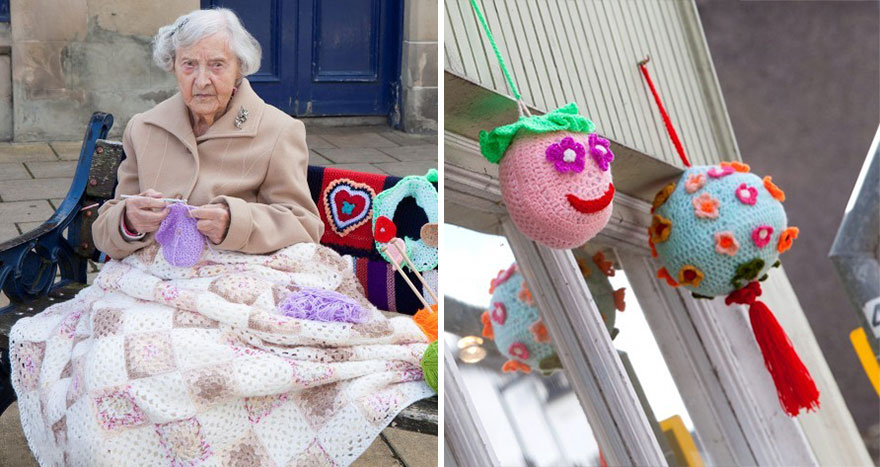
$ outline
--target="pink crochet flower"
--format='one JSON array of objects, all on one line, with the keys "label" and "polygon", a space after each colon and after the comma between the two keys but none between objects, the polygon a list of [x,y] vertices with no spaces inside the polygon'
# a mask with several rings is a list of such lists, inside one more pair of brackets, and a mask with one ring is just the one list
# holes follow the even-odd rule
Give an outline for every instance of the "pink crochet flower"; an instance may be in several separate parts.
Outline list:
[{"label": "pink crochet flower", "polygon": [[700,189],[705,186],[706,180],[705,174],[701,173],[695,173],[690,175],[685,183],[685,188],[687,192],[692,194]]},{"label": "pink crochet flower", "polygon": [[505,305],[501,302],[494,302],[492,310],[490,311],[490,315],[493,321],[500,325],[504,324],[506,320],[506,309]]},{"label": "pink crochet flower", "polygon": [[692,199],[692,202],[695,208],[695,215],[699,218],[718,219],[719,213],[720,201],[716,198],[712,197],[709,193],[702,193],[701,195]]},{"label": "pink crochet flower", "polygon": [[588,143],[590,148],[590,152],[594,160],[602,171],[608,171],[610,164],[614,159],[614,155],[610,149],[610,141],[601,137],[594,133],[593,133],[588,136]]},{"label": "pink crochet flower", "polygon": [[718,254],[726,254],[730,256],[735,256],[739,248],[739,244],[732,232],[728,231],[715,233],[715,249]]},{"label": "pink crochet flower", "polygon": [[737,198],[743,203],[749,205],[755,205],[757,200],[758,193],[756,188],[748,186],[746,183],[741,183],[739,187],[737,188],[736,193]]},{"label": "pink crochet flower", "polygon": [[508,352],[515,357],[523,360],[527,360],[530,354],[527,348],[523,343],[519,342],[514,342],[509,346]]},{"label": "pink crochet flower", "polygon": [[586,151],[583,145],[577,142],[571,137],[565,137],[559,143],[555,143],[549,146],[545,153],[547,161],[553,162],[557,171],[564,173],[570,171],[579,173],[583,171],[585,166],[585,159]]},{"label": "pink crochet flower", "polygon": [[720,167],[711,167],[707,172],[708,175],[713,178],[721,178],[728,175],[735,173],[735,169],[731,166],[728,165]]},{"label": "pink crochet flower", "polygon": [[767,245],[770,241],[771,236],[774,230],[771,226],[763,225],[754,229],[752,233],[752,237],[753,241],[758,248],[762,248]]}]

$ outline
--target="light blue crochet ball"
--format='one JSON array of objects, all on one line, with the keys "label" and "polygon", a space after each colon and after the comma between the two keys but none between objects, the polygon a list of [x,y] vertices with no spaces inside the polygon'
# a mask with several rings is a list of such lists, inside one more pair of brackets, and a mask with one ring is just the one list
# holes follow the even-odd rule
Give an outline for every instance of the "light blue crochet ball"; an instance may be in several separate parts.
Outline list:
[{"label": "light blue crochet ball", "polygon": [[655,197],[652,224],[649,231],[651,243],[664,267],[658,273],[670,283],[688,287],[696,296],[711,297],[728,294],[745,286],[753,280],[763,280],[771,267],[778,265],[779,254],[787,249],[797,234],[797,228],[788,228],[786,216],[782,203],[784,196],[768,177],[764,179],[747,172],[747,166],[726,164],[722,166],[705,166],[688,168],[678,181],[666,187]]},{"label": "light blue crochet ball", "polygon": [[[484,335],[491,335],[500,353],[509,359],[504,366],[504,371],[529,371],[542,369],[550,372],[556,361],[556,353],[545,327],[541,321],[539,312],[521,275],[514,264],[508,269],[500,273],[492,282],[494,289],[488,311],[483,314]],[[527,365],[530,370],[523,369],[522,364]],[[491,332],[487,330],[487,320],[489,328]]]}]

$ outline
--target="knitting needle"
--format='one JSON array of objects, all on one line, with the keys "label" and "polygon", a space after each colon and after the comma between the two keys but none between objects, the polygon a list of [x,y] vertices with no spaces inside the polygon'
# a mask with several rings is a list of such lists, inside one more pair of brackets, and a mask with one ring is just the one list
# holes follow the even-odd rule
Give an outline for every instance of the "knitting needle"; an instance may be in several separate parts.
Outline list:
[{"label": "knitting needle", "polygon": [[121,199],[139,198],[144,199],[153,199],[169,203],[186,203],[187,200],[183,199],[165,198],[155,198],[137,195],[121,195]]},{"label": "knitting needle", "polygon": [[426,281],[415,267],[409,258],[405,251],[403,251],[397,243],[392,240],[391,243],[394,247],[401,255],[411,269],[422,283],[434,300],[435,302],[439,304],[438,298]]},{"label": "knitting needle", "polygon": [[[430,309],[430,306],[422,295],[404,272],[399,264],[388,254],[391,264],[394,266],[396,271],[400,274],[411,289],[417,297],[427,309]],[[387,246],[384,246],[380,249],[387,254]]]}]

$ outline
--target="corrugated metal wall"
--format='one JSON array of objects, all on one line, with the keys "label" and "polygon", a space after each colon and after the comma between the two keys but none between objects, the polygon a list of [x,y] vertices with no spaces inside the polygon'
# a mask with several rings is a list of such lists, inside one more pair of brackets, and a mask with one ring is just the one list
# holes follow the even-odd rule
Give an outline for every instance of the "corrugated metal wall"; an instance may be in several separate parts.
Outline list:
[{"label": "corrugated metal wall", "polygon": [[[707,57],[707,52],[692,47],[705,47],[704,41],[693,41],[694,22],[683,17],[683,8],[692,8],[690,0],[677,4],[679,0],[477,0],[526,103],[539,109],[549,110],[573,101],[579,105],[581,113],[595,122],[599,132],[619,143],[675,165],[680,165],[679,158],[667,134],[661,117],[636,63],[648,53],[651,57],[648,68],[692,164],[708,164],[737,157],[735,148],[723,104],[718,105],[708,93],[718,92],[713,72],[701,57]],[[511,95],[494,55],[468,0],[445,0],[445,68],[503,94]]]}]

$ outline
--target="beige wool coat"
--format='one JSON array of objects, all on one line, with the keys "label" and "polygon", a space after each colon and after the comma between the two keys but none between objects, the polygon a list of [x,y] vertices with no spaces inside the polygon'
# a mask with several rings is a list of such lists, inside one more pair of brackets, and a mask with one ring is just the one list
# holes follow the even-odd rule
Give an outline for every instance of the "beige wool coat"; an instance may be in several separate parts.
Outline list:
[{"label": "beige wool coat", "polygon": [[[225,113],[203,136],[195,137],[183,97],[178,93],[147,111],[131,118],[124,132],[123,141],[126,158],[118,168],[118,184],[114,198],[103,205],[93,226],[93,235],[96,247],[113,258],[120,259],[153,242],[153,233],[137,241],[127,241],[122,236],[120,226],[126,203],[120,195],[139,193],[151,188],[170,198],[183,198],[193,206],[222,202],[229,206],[230,224],[226,238],[214,248],[258,254],[270,252],[300,242],[319,242],[324,227],[309,191],[306,175],[308,159],[304,125],[261,99],[244,78]],[[239,129],[235,125],[236,117],[241,114],[244,108],[248,115]]]}]

